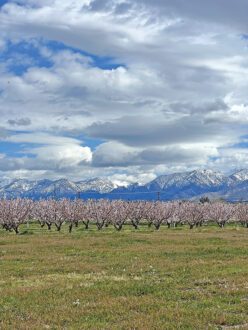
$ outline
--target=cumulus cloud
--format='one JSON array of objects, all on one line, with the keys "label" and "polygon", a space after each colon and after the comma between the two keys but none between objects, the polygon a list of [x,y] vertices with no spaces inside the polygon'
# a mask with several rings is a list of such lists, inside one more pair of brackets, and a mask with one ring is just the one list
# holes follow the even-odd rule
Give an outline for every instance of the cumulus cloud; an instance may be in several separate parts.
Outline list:
[{"label": "cumulus cloud", "polygon": [[183,165],[198,164],[199,166],[203,165],[207,162],[209,157],[218,157],[218,152],[217,147],[212,143],[208,143],[182,144],[184,145],[177,144],[164,147],[159,147],[137,148],[127,146],[117,142],[108,142],[100,145],[93,154],[92,165],[96,167],[118,167],[141,166],[148,166],[146,165],[154,166],[162,164],[166,164],[170,166],[175,166],[179,164]]},{"label": "cumulus cloud", "polygon": [[237,147],[244,139],[248,117],[247,94],[248,77],[247,60],[247,0],[239,0],[232,2],[224,0],[201,2],[194,0],[187,2],[180,0],[131,1],[127,0],[42,1],[36,0],[19,1],[11,0],[0,8],[0,83],[1,141],[18,147],[18,151],[5,153],[0,159],[0,169],[12,177],[25,175],[55,177],[63,173],[74,178],[102,175],[111,176],[117,182],[144,181],[161,173],[200,167],[212,167],[227,170],[239,162],[246,164],[246,149]]},{"label": "cumulus cloud", "polygon": [[38,172],[39,171],[51,171],[59,173],[62,175],[71,171],[75,171],[77,168],[81,170],[84,166],[88,166],[92,159],[92,152],[89,147],[81,145],[81,141],[72,138],[61,136],[57,136],[41,133],[28,133],[24,134],[20,133],[20,134],[5,136],[6,137],[2,140],[9,143],[11,149],[11,143],[22,143],[22,147],[18,155],[14,157],[3,154],[0,158],[0,171],[5,172],[26,170]]}]

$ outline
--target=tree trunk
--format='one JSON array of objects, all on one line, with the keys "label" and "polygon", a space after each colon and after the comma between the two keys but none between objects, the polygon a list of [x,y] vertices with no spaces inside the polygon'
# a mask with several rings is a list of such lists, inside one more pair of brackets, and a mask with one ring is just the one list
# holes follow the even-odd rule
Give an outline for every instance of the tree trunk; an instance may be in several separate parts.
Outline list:
[{"label": "tree trunk", "polygon": [[60,233],[61,228],[61,224],[57,225],[59,224],[55,224],[57,229],[57,231],[59,231]]}]

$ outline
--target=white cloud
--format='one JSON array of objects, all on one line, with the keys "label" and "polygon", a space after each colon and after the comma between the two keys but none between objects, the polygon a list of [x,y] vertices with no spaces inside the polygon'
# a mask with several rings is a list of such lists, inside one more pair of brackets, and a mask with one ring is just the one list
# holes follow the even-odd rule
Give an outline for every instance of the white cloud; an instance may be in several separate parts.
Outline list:
[{"label": "white cloud", "polygon": [[11,135],[5,138],[5,141],[17,143],[32,143],[37,144],[58,145],[70,145],[77,144],[75,145],[82,143],[79,140],[67,137],[62,136],[58,136],[50,134],[42,133],[34,133],[30,134],[26,133],[18,133],[20,134]]},{"label": "white cloud", "polygon": [[[83,176],[108,175],[125,183],[138,179],[142,182],[163,172],[207,166],[225,169],[239,163],[246,164],[246,149],[232,149],[232,145],[242,142],[246,133],[247,112],[247,40],[243,36],[248,33],[246,13],[248,9],[247,0],[231,2],[211,0],[207,2],[175,0],[133,1],[109,0],[17,1],[12,0],[0,9],[0,49],[6,50],[9,40],[14,44],[24,41],[33,47],[42,59],[41,63],[28,52],[22,62],[22,54],[10,54],[8,60],[0,61],[0,110],[2,130],[1,139],[6,142],[20,144],[20,157],[5,156],[1,158],[0,167],[4,171],[8,171],[7,163],[13,174],[23,175],[46,176],[53,177],[63,173],[74,178]],[[45,41],[63,42],[65,46],[78,48],[77,50],[56,48]],[[11,66],[24,63],[28,68],[21,73],[10,70]],[[104,68],[103,62],[108,60],[101,56],[110,57],[109,61],[116,65],[112,69]],[[94,139],[97,146],[95,152],[83,140]],[[28,147],[35,143],[39,147]],[[50,63],[43,66],[42,61]],[[35,157],[28,158],[29,153]]]},{"label": "white cloud", "polygon": [[37,164],[40,160],[44,162],[46,161],[50,164],[54,164],[58,169],[70,167],[79,166],[80,164],[90,162],[92,158],[92,154],[90,148],[72,144],[67,144],[63,145],[52,145],[43,147],[35,148],[31,150],[32,153],[37,155]]}]

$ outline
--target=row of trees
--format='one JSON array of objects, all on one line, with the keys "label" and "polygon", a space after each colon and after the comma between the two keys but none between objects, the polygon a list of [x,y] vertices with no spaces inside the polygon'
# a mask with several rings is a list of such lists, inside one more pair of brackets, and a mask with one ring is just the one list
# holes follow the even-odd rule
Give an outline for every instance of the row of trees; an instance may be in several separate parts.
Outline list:
[{"label": "row of trees", "polygon": [[59,232],[63,224],[67,223],[70,231],[82,223],[87,230],[90,224],[94,224],[99,230],[112,224],[118,231],[121,230],[124,224],[130,224],[137,230],[141,223],[146,223],[150,227],[154,226],[158,230],[163,225],[171,226],[188,225],[192,229],[199,226],[213,222],[217,223],[222,229],[228,222],[236,222],[248,228],[248,204],[231,204],[222,202],[206,203],[200,203],[185,201],[161,202],[163,201],[151,202],[140,201],[136,202],[130,202],[119,200],[114,201],[104,200],[70,200],[66,199],[58,200],[47,200],[33,201],[25,199],[17,199],[13,200],[0,200],[0,224],[4,230],[19,232],[19,225],[33,221],[37,221],[42,227],[46,226],[49,230],[54,226]]}]

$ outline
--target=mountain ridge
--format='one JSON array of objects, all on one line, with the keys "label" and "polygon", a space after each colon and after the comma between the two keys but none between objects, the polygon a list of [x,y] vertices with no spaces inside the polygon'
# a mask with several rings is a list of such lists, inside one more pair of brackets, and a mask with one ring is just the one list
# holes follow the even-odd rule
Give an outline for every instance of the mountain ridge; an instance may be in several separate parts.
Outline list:
[{"label": "mountain ridge", "polygon": [[[63,198],[105,198],[114,199],[119,198],[132,200],[136,199],[153,200],[159,197],[163,200],[184,199],[190,199],[204,196],[208,196],[213,199],[222,198],[232,201],[237,200],[248,200],[248,169],[240,170],[228,175],[208,169],[202,170],[198,170],[168,174],[159,176],[155,179],[143,185],[136,183],[131,184],[126,187],[117,185],[107,178],[101,178],[97,177],[79,181],[73,181],[63,178],[56,180],[43,179],[39,180],[15,179],[10,182],[6,181],[7,184],[0,186],[0,198],[30,198],[34,199],[49,198]],[[4,182],[1,178],[0,182]]]}]

